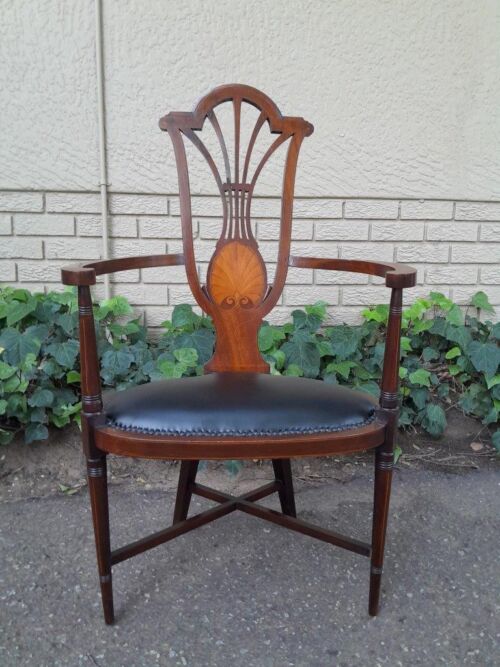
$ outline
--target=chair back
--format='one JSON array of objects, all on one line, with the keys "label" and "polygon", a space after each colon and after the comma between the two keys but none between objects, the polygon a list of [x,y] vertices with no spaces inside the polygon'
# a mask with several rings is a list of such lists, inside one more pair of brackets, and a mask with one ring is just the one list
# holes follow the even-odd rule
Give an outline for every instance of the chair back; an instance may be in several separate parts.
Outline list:
[{"label": "chair back", "polygon": [[[194,297],[201,308],[212,317],[216,332],[215,354],[205,366],[206,371],[232,371],[269,372],[269,367],[258,350],[258,331],[263,319],[276,304],[283,290],[287,273],[290,248],[294,188],[297,161],[302,140],[313,133],[313,126],[301,117],[282,116],[277,106],[263,93],[247,85],[231,84],[218,87],[200,99],[193,112],[172,112],[160,119],[160,128],[168,132],[173,144],[178,176],[184,260],[189,284]],[[214,179],[221,202],[220,234],[208,266],[206,281],[202,282],[198,273],[193,233],[190,176],[193,169],[186,150],[189,143],[196,148],[204,159]],[[259,176],[273,154],[287,144],[283,173],[277,256],[273,279],[269,285],[266,267],[253,231],[252,202]],[[232,119],[230,133],[220,121],[223,108],[228,106]],[[247,104],[257,110],[252,126],[242,121]],[[265,143],[260,156],[255,157],[257,141],[262,145],[262,139]],[[208,133],[212,138],[213,149],[205,137]]]}]

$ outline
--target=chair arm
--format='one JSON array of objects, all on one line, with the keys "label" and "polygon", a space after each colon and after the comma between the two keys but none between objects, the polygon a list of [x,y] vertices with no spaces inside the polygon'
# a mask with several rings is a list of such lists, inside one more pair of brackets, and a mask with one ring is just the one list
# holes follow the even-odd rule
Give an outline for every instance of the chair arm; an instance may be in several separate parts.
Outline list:
[{"label": "chair arm", "polygon": [[81,382],[83,427],[88,420],[102,414],[102,401],[99,362],[90,286],[96,283],[96,276],[105,274],[139,268],[161,266],[184,265],[184,258],[183,254],[164,254],[162,255],[138,256],[98,261],[84,264],[69,265],[62,268],[62,283],[68,285],[76,285],[78,289],[78,305],[79,319]]},{"label": "chair arm", "polygon": [[161,255],[137,256],[122,258],[103,260],[81,264],[68,265],[63,267],[61,271],[63,284],[68,285],[92,285],[96,283],[96,276],[106,274],[134,269],[161,266],[184,265],[184,258],[183,254],[163,254]]},{"label": "chair arm", "polygon": [[[290,256],[289,265],[293,267],[343,271],[361,273],[383,277],[387,286],[391,288],[391,297],[384,355],[380,399],[379,403],[382,411],[386,414],[388,422],[388,429],[387,442],[392,442],[392,434],[396,427],[399,408],[398,392],[399,383],[400,346],[402,311],[402,288],[414,286],[416,282],[416,269],[410,266],[397,263],[380,263],[369,261],[341,259],[317,258],[297,256]],[[389,452],[392,456],[392,447]]]},{"label": "chair arm", "polygon": [[289,266],[300,268],[309,268],[327,270],[333,270],[360,273],[379,276],[385,278],[385,285],[392,288],[402,288],[411,287],[416,284],[416,269],[408,265],[397,263],[381,263],[369,261],[312,257],[296,256],[290,256],[289,261]]}]

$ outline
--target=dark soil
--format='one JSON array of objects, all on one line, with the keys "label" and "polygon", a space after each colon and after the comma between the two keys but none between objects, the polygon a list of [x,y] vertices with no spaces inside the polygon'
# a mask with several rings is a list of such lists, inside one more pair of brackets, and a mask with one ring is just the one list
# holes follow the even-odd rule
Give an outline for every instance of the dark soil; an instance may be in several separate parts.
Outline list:
[{"label": "dark soil", "polygon": [[[80,433],[76,425],[62,430],[52,430],[50,440],[25,446],[21,437],[0,449],[0,500],[10,500],[23,498],[76,493],[86,485],[84,460],[80,443]],[[424,468],[436,471],[463,473],[480,469],[500,468],[500,460],[492,446],[488,429],[476,421],[453,409],[448,415],[448,425],[445,436],[436,440],[421,432],[413,431],[399,432],[397,443],[403,452],[396,465],[401,469]],[[111,484],[125,486],[132,485],[148,489],[174,490],[177,481],[178,467],[177,462],[152,461],[115,457],[110,457]],[[372,457],[371,452],[353,456],[303,459],[294,462],[295,479],[309,483],[320,482],[330,479],[347,482],[357,477],[370,475],[372,471]],[[229,490],[236,487],[244,493],[246,483],[250,489],[258,479],[267,480],[270,476],[270,467],[265,461],[246,462],[237,476],[231,475],[221,462],[209,462],[203,470],[204,483],[223,486]]]}]

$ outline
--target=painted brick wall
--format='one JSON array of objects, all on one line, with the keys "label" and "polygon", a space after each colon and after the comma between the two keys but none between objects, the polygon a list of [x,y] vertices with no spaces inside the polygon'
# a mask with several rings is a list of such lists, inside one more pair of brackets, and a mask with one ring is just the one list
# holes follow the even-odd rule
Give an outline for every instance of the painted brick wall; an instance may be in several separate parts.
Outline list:
[{"label": "painted brick wall", "polygon": [[[477,289],[485,290],[500,315],[500,202],[374,199],[341,199],[333,198],[297,198],[295,202],[292,250],[294,254],[409,262],[418,268],[418,285],[405,293],[408,300],[439,290],[459,303],[466,303]],[[69,262],[101,258],[99,195],[91,192],[0,191],[0,284],[18,285],[37,291],[60,289],[60,267]],[[111,218],[111,257],[181,251],[179,204],[177,196],[111,193],[109,203]],[[387,301],[388,292],[380,279],[355,274],[299,269],[290,269],[283,297],[271,315],[272,321],[283,321],[294,308],[321,299],[332,305],[331,316],[334,321],[356,322],[363,306]],[[130,271],[113,276],[113,293],[125,295],[144,316],[148,327],[158,327],[176,303],[194,302],[187,285],[183,267],[163,267]],[[200,274],[203,278],[219,231],[217,199],[208,197],[196,197],[193,206],[195,242]],[[259,244],[271,276],[276,255],[279,206],[279,199],[263,198],[255,200],[253,210]],[[103,293],[99,284],[94,290],[97,297]]]}]

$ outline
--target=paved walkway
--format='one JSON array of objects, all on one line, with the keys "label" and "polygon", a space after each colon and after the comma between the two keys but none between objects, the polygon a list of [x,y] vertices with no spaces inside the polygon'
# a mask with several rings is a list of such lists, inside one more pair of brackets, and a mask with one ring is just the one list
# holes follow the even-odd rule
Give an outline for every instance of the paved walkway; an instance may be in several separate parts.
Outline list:
[{"label": "paved walkway", "polygon": [[[378,619],[367,616],[368,560],[237,513],[115,567],[116,626],[106,628],[101,617],[87,494],[12,502],[1,505],[0,602],[0,662],[1,666],[96,667],[186,666],[191,667],[310,667],[478,665],[500,665],[500,478],[493,472],[470,473],[464,476],[398,471],[395,478],[382,609]],[[298,488],[297,503],[301,517],[365,537],[369,536],[370,480],[362,477],[345,484],[333,482]],[[111,489],[114,546],[162,527],[172,511],[173,494]]]}]

